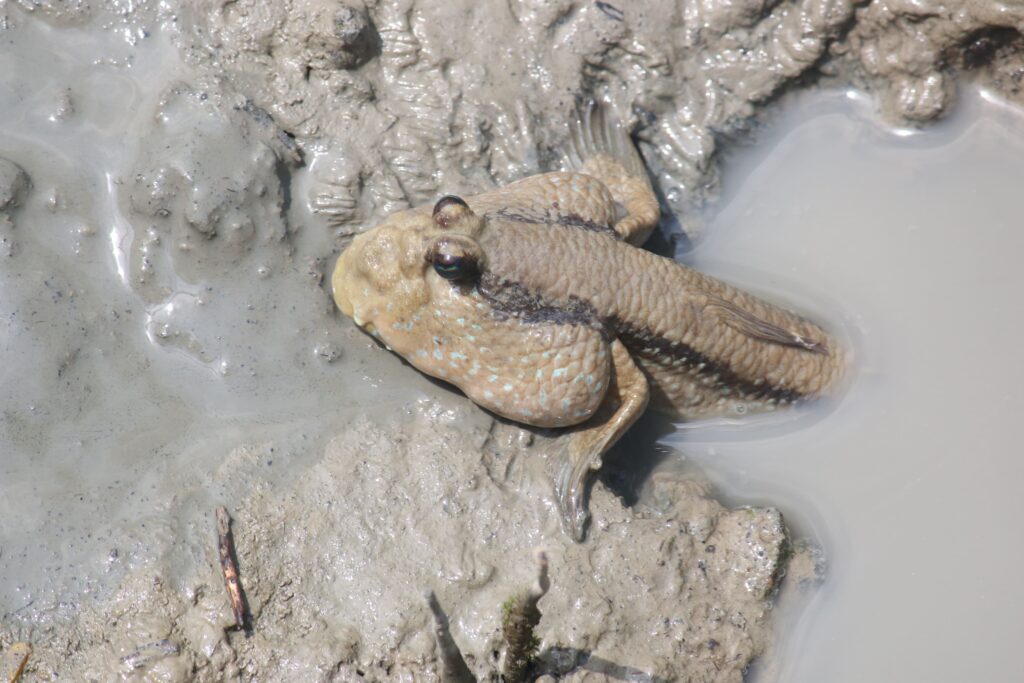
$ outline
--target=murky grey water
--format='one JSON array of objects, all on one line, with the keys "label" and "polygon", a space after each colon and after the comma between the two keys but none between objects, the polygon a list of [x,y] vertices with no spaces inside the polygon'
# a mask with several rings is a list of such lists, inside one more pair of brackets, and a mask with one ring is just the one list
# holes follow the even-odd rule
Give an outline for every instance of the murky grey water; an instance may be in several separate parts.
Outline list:
[{"label": "murky grey water", "polygon": [[803,96],[787,104],[782,115],[758,134],[756,147],[735,153],[726,165],[724,202],[705,239],[687,259],[701,268],[779,294],[843,327],[854,340],[857,358],[852,387],[843,399],[780,430],[777,418],[762,427],[685,428],[667,440],[697,461],[732,500],[778,504],[796,527],[824,544],[830,573],[817,601],[800,615],[793,635],[782,645],[780,681],[1003,681],[1024,679],[1024,663],[1016,653],[1020,614],[1024,613],[1024,547],[1018,542],[1024,462],[1020,458],[1018,415],[1024,406],[1024,362],[1018,341],[1024,333],[1024,271],[1019,264],[1024,245],[1019,198],[1024,177],[1024,114],[971,90],[951,119],[922,133],[888,130],[872,119],[869,102],[839,93]]}]

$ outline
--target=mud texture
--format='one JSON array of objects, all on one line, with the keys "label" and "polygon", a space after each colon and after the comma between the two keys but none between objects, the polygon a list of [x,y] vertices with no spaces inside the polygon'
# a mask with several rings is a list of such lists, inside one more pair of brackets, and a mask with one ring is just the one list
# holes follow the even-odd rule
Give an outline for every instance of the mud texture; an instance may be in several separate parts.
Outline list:
[{"label": "mud texture", "polygon": [[[990,3],[782,2],[469,2],[192,1],[127,4],[19,0],[0,5],[5,127],[0,132],[0,242],[3,332],[0,552],[0,651],[21,640],[34,645],[25,680],[436,680],[438,658],[423,590],[435,590],[470,666],[483,680],[497,667],[502,603],[531,581],[533,548],[549,553],[552,587],[540,602],[541,670],[565,680],[739,681],[771,644],[771,608],[793,544],[777,509],[725,509],[698,476],[652,481],[645,506],[627,507],[603,482],[595,485],[590,506],[594,521],[587,544],[572,544],[560,528],[547,468],[561,441],[496,421],[460,396],[419,376],[336,316],[322,277],[348,236],[393,210],[428,201],[442,191],[474,192],[558,165],[570,115],[582,95],[604,96],[633,125],[668,216],[662,228],[673,238],[700,233],[695,208],[715,195],[718,151],[781,93],[822,78],[874,88],[893,120],[925,122],[952,105],[956,72],[973,72],[1007,97],[1021,99],[1020,11]],[[216,555],[214,509],[220,503],[231,510],[252,635],[235,630]],[[801,577],[819,571],[811,551],[799,551]]]},{"label": "mud texture", "polygon": [[838,61],[853,60],[879,95],[883,109],[893,117],[915,123],[931,121],[945,113],[954,101],[958,74],[970,73],[1009,100],[1023,102],[1022,82],[1024,78],[1024,7],[1017,3],[982,0],[963,0],[959,2],[887,2],[870,2],[857,10],[856,22],[845,41],[832,49]]},{"label": "mud texture", "polygon": [[[782,570],[780,553],[787,539],[780,515],[774,510],[725,510],[700,485],[673,483],[654,489],[664,508],[645,514],[630,513],[607,490],[596,491],[593,505],[599,542],[579,546],[562,535],[554,506],[537,503],[550,496],[541,456],[519,443],[519,431],[496,424],[466,404],[442,410],[425,401],[399,418],[383,421],[357,420],[327,446],[320,461],[287,487],[258,476],[235,509],[235,540],[254,633],[224,629],[233,623],[211,541],[197,572],[176,581],[158,568],[130,576],[110,598],[59,633],[56,642],[75,643],[69,650],[38,645],[32,662],[37,676],[102,681],[134,676],[140,680],[213,681],[242,677],[247,680],[431,680],[438,667],[430,617],[421,594],[428,587],[438,591],[468,662],[483,681],[496,668],[502,603],[533,580],[532,544],[544,543],[552,563],[552,587],[541,603],[542,668],[578,680],[600,673],[615,681],[626,673],[644,680],[739,680],[752,654],[767,646],[771,592]],[[266,461],[268,448],[254,445],[235,449],[220,465],[216,478],[240,478]],[[212,539],[212,529],[195,529],[200,540]],[[423,500],[436,501],[427,513]]]}]

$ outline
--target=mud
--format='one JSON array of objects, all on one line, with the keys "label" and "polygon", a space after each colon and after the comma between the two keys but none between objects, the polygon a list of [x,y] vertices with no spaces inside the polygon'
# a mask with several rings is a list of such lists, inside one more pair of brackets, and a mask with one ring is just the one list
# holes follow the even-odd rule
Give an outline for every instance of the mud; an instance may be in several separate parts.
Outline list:
[{"label": "mud", "polygon": [[[739,681],[771,644],[775,590],[789,563],[789,588],[815,583],[817,551],[799,550],[775,506],[723,508],[699,470],[652,479],[641,504],[625,508],[635,472],[623,464],[593,487],[591,540],[576,546],[560,530],[547,470],[561,445],[556,435],[527,432],[494,419],[376,346],[335,313],[323,278],[348,236],[390,211],[429,200],[444,191],[473,192],[559,165],[570,113],[584,93],[604,97],[632,124],[667,212],[662,234],[682,248],[702,235],[701,207],[718,194],[720,152],[755,127],[756,116],[788,91],[817,81],[859,84],[878,93],[883,111],[897,123],[929,121],[953,106],[957,72],[970,72],[1009,99],[1021,99],[1020,14],[979,1],[950,6],[833,0],[668,3],[524,2],[252,2],[76,3],[23,0],[0,5],[0,312],[4,317],[0,450],[0,650],[19,640],[33,642],[26,680],[435,680],[438,661],[423,590],[435,589],[472,669],[482,678],[495,668],[501,603],[531,580],[531,550],[544,546],[551,560],[552,588],[541,602],[541,669],[573,680]],[[220,503],[231,509],[254,634],[235,632],[216,557],[213,510]],[[625,463],[656,451],[643,439],[619,455]]]},{"label": "mud", "polygon": [[1012,3],[967,0],[953,3],[925,2],[872,2],[857,11],[857,21],[844,44],[835,46],[833,54],[857,63],[864,75],[879,93],[882,106],[889,115],[914,123],[926,122],[942,116],[953,104],[957,88],[957,74],[967,72],[1011,101],[1024,102],[1021,85],[1024,78],[1024,7]]}]

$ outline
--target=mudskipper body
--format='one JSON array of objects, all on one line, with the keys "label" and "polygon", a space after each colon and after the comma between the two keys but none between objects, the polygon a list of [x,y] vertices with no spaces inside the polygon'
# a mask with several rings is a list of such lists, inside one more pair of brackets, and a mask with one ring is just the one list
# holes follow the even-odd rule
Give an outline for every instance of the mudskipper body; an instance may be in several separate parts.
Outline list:
[{"label": "mudskipper body", "polygon": [[444,196],[434,205],[398,212],[355,238],[339,258],[332,280],[335,301],[343,312],[419,370],[457,386],[473,401],[498,415],[532,426],[571,429],[570,442],[554,486],[567,528],[577,540],[582,540],[587,513],[582,499],[588,474],[600,466],[602,457],[649,405],[686,419],[763,411],[828,393],[838,382],[844,367],[842,348],[822,327],[798,315],[640,247],[659,220],[659,207],[636,149],[624,129],[608,122],[602,108],[584,110],[573,129],[570,157],[580,171],[540,174],[473,197]]}]

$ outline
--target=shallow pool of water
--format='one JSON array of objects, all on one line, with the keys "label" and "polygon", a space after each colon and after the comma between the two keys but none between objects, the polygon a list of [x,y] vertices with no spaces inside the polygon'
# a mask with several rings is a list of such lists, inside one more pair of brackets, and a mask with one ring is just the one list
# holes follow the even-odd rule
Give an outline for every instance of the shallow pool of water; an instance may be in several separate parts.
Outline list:
[{"label": "shallow pool of water", "polygon": [[812,605],[801,613],[777,655],[780,681],[1024,681],[1024,664],[1017,652],[1024,595],[1019,522],[1024,465],[1020,457],[1018,418],[1024,403],[1024,361],[1019,350],[1024,328],[1024,278],[1020,199],[1024,169],[1024,116],[982,92],[968,91],[953,117],[923,132],[891,130],[874,120],[870,101],[851,93],[814,94],[787,102],[779,116],[756,135],[756,145],[734,152],[725,163],[723,201],[705,237],[685,259],[703,270],[771,292],[830,321],[849,335],[857,356],[849,390],[839,401],[780,430],[777,419],[759,427],[684,428],[665,439],[704,469],[729,500],[779,505],[799,531],[822,543],[828,558],[828,578]]}]

